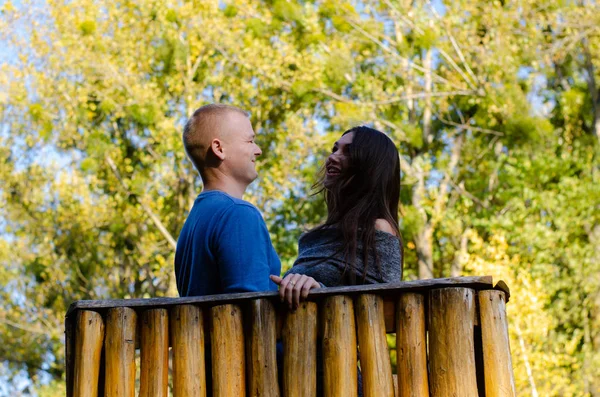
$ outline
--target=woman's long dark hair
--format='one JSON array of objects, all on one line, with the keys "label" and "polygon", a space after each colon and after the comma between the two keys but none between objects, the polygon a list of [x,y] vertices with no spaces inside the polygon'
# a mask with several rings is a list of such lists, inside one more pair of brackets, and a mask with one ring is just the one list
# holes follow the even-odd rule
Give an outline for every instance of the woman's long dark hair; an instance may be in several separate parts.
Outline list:
[{"label": "woman's long dark hair", "polygon": [[363,258],[362,280],[364,284],[371,256],[381,274],[380,263],[376,248],[375,223],[377,219],[383,218],[391,225],[399,239],[402,267],[403,257],[403,245],[398,226],[398,217],[400,186],[400,172],[399,153],[391,139],[378,130],[364,126],[359,126],[346,131],[343,135],[353,133],[352,143],[347,145],[349,165],[336,180],[333,186],[324,187],[324,173],[315,186],[324,192],[328,213],[326,223],[315,230],[331,227],[335,228],[341,238],[346,265],[344,276],[348,278],[351,284],[356,284],[356,254],[359,240],[362,244]]}]

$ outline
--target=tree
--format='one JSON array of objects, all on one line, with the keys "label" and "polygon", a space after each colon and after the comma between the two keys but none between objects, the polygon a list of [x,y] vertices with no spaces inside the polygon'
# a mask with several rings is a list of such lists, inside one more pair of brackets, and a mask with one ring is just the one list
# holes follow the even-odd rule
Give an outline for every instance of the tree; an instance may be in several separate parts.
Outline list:
[{"label": "tree", "polygon": [[344,129],[368,122],[390,134],[400,149],[402,173],[401,216],[407,278],[491,273],[508,281],[514,292],[509,306],[518,391],[526,394],[597,395],[599,329],[597,188],[598,168],[597,109],[597,5],[529,1],[454,1],[440,7],[424,1],[245,1],[175,3],[167,0],[111,2],[50,0],[43,2],[4,3],[0,12],[0,39],[12,52],[0,66],[0,173],[2,202],[0,228],[0,360],[15,374],[26,374],[36,387],[52,378],[44,392],[60,391],[63,372],[62,319],[69,303],[78,299],[176,296],[172,269],[174,242],[201,183],[184,155],[180,135],[184,120],[196,107],[209,102],[226,102],[249,110],[264,153],[259,165],[260,180],[251,186],[248,196],[263,212],[284,267],[292,265],[300,232],[324,220],[324,202],[309,192],[328,149]]}]

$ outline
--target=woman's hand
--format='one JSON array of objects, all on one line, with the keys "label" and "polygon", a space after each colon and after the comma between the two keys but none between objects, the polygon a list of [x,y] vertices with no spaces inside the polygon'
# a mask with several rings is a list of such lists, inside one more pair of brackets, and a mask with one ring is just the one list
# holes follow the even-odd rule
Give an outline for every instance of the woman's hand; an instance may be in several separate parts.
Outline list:
[{"label": "woman's hand", "polygon": [[295,310],[299,305],[301,298],[302,300],[306,299],[311,289],[321,287],[319,283],[311,277],[300,274],[289,274],[284,278],[273,275],[269,278],[280,287],[279,290],[280,297],[282,302],[286,301],[288,303],[290,310]]}]

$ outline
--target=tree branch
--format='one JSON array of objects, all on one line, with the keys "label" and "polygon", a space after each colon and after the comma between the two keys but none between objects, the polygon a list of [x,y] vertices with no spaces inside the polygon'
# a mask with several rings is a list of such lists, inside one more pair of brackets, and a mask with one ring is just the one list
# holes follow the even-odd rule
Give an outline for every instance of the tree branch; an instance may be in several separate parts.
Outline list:
[{"label": "tree branch", "polygon": [[531,393],[532,397],[539,397],[536,386],[528,356],[526,350],[524,339],[520,328],[518,324],[519,323],[515,323],[515,329],[519,342],[520,347],[526,369],[527,375],[531,389]]},{"label": "tree branch", "polygon": [[469,78],[464,74],[464,72],[445,51],[440,48],[437,48],[440,53],[449,63],[461,76],[469,86],[470,88],[474,90],[475,88],[473,84]]},{"label": "tree branch", "polygon": [[48,335],[50,332],[49,330],[40,328],[34,328],[27,325],[20,324],[4,318],[0,318],[0,323],[28,332],[38,334]]},{"label": "tree branch", "polygon": [[321,93],[341,102],[354,104],[358,106],[377,106],[384,105],[416,99],[424,99],[436,97],[457,96],[465,96],[478,94],[473,90],[460,90],[452,91],[430,92],[426,92],[426,91],[413,94],[409,94],[380,101],[373,101],[369,102],[357,101],[347,98],[328,90],[320,88],[317,88],[312,91]]},{"label": "tree branch", "polygon": [[[482,84],[478,78],[474,73],[467,63],[463,53],[455,39],[445,24],[444,23],[444,28],[456,52],[468,73],[474,80],[476,86],[480,86]],[[442,23],[442,18],[435,9],[430,1],[428,1],[428,4],[433,13],[437,18],[440,23]]]},{"label": "tree branch", "polygon": [[443,119],[439,114],[437,116],[440,121],[445,124],[456,127],[462,129],[469,129],[473,131],[476,131],[485,133],[498,136],[504,136],[504,133],[497,131],[469,125],[470,124],[461,124],[448,120]]},{"label": "tree branch", "polygon": [[443,179],[439,187],[439,191],[435,202],[431,221],[434,225],[439,222],[448,192],[451,179],[451,174],[457,165],[460,159],[464,138],[464,134],[459,134],[457,138],[454,142],[449,163]]},{"label": "tree branch", "polygon": [[450,178],[449,182],[451,186],[455,189],[462,195],[463,195],[484,208],[488,208],[488,204],[485,203],[463,188],[462,183],[461,184],[457,184],[451,179]]},{"label": "tree branch", "polygon": [[356,30],[373,42],[378,45],[381,49],[390,54],[394,57],[400,60],[409,62],[410,67],[420,71],[424,73],[426,72],[430,72],[432,76],[441,82],[449,85],[457,89],[462,90],[465,88],[458,86],[446,79],[433,72],[425,67],[420,66],[400,55],[397,52],[393,51],[386,45],[378,39],[348,19],[345,20]]},{"label": "tree branch", "polygon": [[[172,248],[175,249],[177,244],[175,240],[157,216],[153,212],[150,207],[141,200],[135,196],[134,196],[144,211],[150,218],[155,225],[167,241]],[[128,187],[125,182],[122,178],[114,162],[110,156],[106,154],[106,161],[111,169],[113,173],[120,183],[124,190],[128,195],[132,195]]]}]

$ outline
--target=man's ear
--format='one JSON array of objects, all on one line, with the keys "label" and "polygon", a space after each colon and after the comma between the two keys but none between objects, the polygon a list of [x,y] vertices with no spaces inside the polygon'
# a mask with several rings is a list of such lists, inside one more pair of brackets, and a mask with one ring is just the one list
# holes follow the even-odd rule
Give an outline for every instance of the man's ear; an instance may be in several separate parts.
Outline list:
[{"label": "man's ear", "polygon": [[221,160],[221,161],[225,160],[225,155],[224,151],[223,144],[219,139],[216,138],[211,141],[211,148],[215,156]]}]

